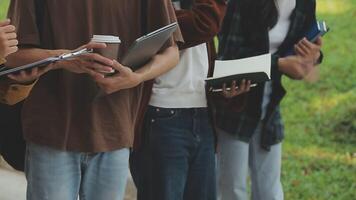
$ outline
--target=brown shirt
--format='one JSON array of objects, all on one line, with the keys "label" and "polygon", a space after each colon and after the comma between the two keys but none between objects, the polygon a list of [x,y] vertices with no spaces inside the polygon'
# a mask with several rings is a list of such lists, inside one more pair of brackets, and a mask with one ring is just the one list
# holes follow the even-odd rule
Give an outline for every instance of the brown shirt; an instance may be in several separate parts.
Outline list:
[{"label": "brown shirt", "polygon": [[[142,85],[132,89],[123,90],[110,95],[104,95],[88,75],[76,74],[63,70],[50,72],[42,77],[38,82],[24,105],[23,114],[23,124],[25,139],[31,142],[65,150],[87,152],[102,152],[133,146],[134,126],[142,96]],[[50,49],[74,49],[88,42],[93,34],[103,34],[118,35],[122,41],[118,58],[125,53],[132,42],[144,33],[155,30],[176,20],[171,0],[147,0],[146,16],[141,17],[141,0],[61,0],[42,0],[43,12],[36,14],[34,0],[11,0],[9,15],[18,28],[18,38],[21,45],[34,45]],[[178,30],[168,45],[173,45],[173,40],[178,41],[183,40]],[[147,23],[147,30],[142,30],[142,23]],[[37,19],[41,16],[41,20]]]}]

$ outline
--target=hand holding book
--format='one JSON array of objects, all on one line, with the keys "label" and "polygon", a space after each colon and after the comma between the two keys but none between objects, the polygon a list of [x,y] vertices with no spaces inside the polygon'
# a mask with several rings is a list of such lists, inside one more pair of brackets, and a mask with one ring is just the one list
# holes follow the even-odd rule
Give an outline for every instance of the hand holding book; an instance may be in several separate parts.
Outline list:
[{"label": "hand holding book", "polygon": [[[271,66],[271,53],[262,55],[246,58],[234,60],[217,60],[215,63],[215,67],[213,77],[206,79],[207,85],[213,88],[213,91],[218,92],[223,91],[223,85],[228,90],[229,87],[232,90],[236,90],[236,86],[243,84],[243,80],[250,81],[249,86],[253,86],[260,83],[270,80]],[[232,86],[233,81],[235,81],[235,87]]]},{"label": "hand holding book", "polygon": [[35,83],[38,78],[49,71],[53,69],[53,65],[50,65],[48,66],[40,68],[38,67],[33,68],[30,70],[23,70],[18,73],[10,74],[7,77],[17,82],[18,83],[25,85],[29,85]]},{"label": "hand holding book", "polygon": [[[304,34],[303,38],[301,38],[301,42],[302,40],[306,40],[310,42],[311,43],[318,44],[319,41],[321,37],[325,35],[329,30],[329,27],[327,26],[325,21],[318,21],[313,24],[312,25],[308,31]],[[281,54],[284,57],[292,55],[296,55],[296,51],[295,47],[296,45],[293,46],[288,49],[288,50]],[[300,43],[299,41],[298,45]]]},{"label": "hand holding book", "polygon": [[297,43],[294,48],[295,50],[296,55],[302,56],[303,57],[307,59],[313,60],[313,63],[317,64],[321,54],[320,53],[322,44],[322,40],[321,37],[318,37],[315,42],[315,43],[308,41],[308,39],[306,38],[304,38]]},{"label": "hand holding book", "polygon": [[222,95],[226,98],[233,98],[237,96],[247,92],[250,91],[251,83],[251,81],[242,80],[239,86],[237,86],[237,82],[235,81],[232,82],[230,88],[227,88],[226,83],[223,84],[222,93]]}]

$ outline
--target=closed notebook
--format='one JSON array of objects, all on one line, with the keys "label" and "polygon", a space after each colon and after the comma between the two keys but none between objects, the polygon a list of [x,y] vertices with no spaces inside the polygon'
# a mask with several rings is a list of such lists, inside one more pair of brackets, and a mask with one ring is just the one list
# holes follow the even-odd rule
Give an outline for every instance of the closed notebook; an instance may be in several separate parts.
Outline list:
[{"label": "closed notebook", "polygon": [[6,75],[17,73],[24,70],[31,70],[32,68],[39,67],[43,67],[49,65],[49,64],[65,60],[68,60],[77,57],[81,55],[87,54],[92,52],[92,50],[86,49],[82,49],[80,50],[58,56],[51,57],[32,63],[27,64],[22,66],[16,67],[4,67],[0,68],[0,78],[3,77],[8,76]]},{"label": "closed notebook", "polygon": [[229,88],[233,80],[239,83],[244,79],[246,80],[250,80],[253,85],[264,82],[270,80],[271,74],[271,54],[265,54],[263,55],[257,56],[240,59],[234,60],[216,60],[215,65],[213,77],[206,79],[206,84],[207,82],[208,87],[211,87],[216,90],[220,90],[225,82]]}]

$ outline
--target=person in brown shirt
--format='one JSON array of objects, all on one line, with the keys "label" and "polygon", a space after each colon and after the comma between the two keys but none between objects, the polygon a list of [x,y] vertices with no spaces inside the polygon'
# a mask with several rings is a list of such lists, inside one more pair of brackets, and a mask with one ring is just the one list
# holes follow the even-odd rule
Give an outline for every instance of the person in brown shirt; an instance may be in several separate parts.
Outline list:
[{"label": "person in brown shirt", "polygon": [[[24,136],[27,142],[26,172],[28,183],[27,196],[30,200],[52,199],[76,199],[79,193],[81,199],[122,199],[126,183],[129,149],[133,145],[134,126],[138,113],[138,109],[142,96],[143,86],[142,82],[152,79],[169,70],[177,64],[179,58],[178,49],[175,43],[182,40],[180,32],[177,31],[160,53],[144,66],[135,72],[117,62],[93,53],[68,61],[54,64],[53,69],[38,80],[30,95],[24,104],[22,120],[23,124]],[[20,51],[7,59],[14,66],[27,62],[61,54],[77,48],[106,48],[105,44],[92,43],[82,46],[81,45],[89,42],[92,36],[100,34],[119,36],[122,42],[118,56],[118,60],[128,49],[135,39],[148,32],[152,31],[176,21],[171,2],[167,0],[151,0],[139,1],[131,0],[109,1],[81,0],[12,0],[10,6],[9,15],[18,27],[18,36],[20,47]],[[116,69],[118,74],[106,78],[96,71],[110,71]]]}]

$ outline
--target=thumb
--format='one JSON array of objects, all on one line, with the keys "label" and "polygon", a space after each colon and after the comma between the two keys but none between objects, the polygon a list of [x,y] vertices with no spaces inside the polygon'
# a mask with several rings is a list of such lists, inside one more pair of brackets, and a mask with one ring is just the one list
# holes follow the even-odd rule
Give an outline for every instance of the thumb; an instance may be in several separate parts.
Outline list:
[{"label": "thumb", "polygon": [[6,26],[10,24],[11,20],[9,19],[7,19],[3,21],[0,21],[0,27]]}]

